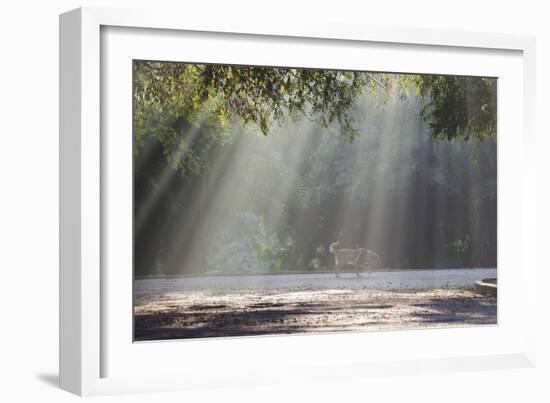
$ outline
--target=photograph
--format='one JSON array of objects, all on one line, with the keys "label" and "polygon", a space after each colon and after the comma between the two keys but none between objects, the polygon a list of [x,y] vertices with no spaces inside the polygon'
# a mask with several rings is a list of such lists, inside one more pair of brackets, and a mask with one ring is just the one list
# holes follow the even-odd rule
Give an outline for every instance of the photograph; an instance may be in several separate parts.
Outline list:
[{"label": "photograph", "polygon": [[497,325],[497,77],[326,69],[295,66],[256,66],[134,59],[132,63],[133,191],[133,285],[133,342],[204,338],[381,331]]}]

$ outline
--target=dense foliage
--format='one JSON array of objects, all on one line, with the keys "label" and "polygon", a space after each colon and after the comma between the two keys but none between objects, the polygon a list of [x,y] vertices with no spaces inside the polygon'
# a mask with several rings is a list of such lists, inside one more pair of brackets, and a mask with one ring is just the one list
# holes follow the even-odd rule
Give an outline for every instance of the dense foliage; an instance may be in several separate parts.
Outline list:
[{"label": "dense foliage", "polygon": [[[325,128],[336,122],[342,137],[352,141],[358,132],[350,112],[356,97],[361,94],[378,92],[384,94],[390,85],[388,77],[367,72],[272,68],[149,62],[135,62],[134,67],[134,116],[135,146],[139,152],[148,139],[155,139],[161,143],[174,167],[192,173],[198,173],[205,161],[203,153],[213,145],[222,143],[227,140],[229,125],[237,119],[242,126],[255,126],[265,135],[269,134],[274,123],[280,123],[288,118],[295,120],[303,118],[311,119]],[[191,128],[200,129],[201,146],[191,149],[185,135]]]},{"label": "dense foliage", "polygon": [[433,75],[418,75],[409,77],[410,81],[414,83],[419,93],[429,100],[422,112],[422,116],[428,121],[434,137],[447,140],[459,138],[467,141],[472,137],[480,144],[485,138],[492,138],[496,136],[497,79],[478,77],[453,76]]}]

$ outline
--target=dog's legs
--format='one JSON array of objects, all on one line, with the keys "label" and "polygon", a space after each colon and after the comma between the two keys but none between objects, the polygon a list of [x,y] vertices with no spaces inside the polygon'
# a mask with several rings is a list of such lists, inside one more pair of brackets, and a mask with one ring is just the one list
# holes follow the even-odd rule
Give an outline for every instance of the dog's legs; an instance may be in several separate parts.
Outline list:
[{"label": "dog's legs", "polygon": [[339,272],[341,267],[342,267],[342,264],[337,263],[335,266],[335,274],[338,279],[340,276]]},{"label": "dog's legs", "polygon": [[371,265],[367,264],[360,267],[364,268],[363,269],[367,270],[369,275],[373,274],[372,273],[372,269]]},{"label": "dog's legs", "polygon": [[361,263],[360,265],[362,254],[363,256],[364,250],[360,250],[360,251],[356,258],[354,263],[356,270],[356,275],[357,277],[361,277],[359,273],[359,269],[363,267],[362,266]]},{"label": "dog's legs", "polygon": [[372,266],[369,264],[367,264],[366,268],[367,268],[369,276],[372,275]]}]

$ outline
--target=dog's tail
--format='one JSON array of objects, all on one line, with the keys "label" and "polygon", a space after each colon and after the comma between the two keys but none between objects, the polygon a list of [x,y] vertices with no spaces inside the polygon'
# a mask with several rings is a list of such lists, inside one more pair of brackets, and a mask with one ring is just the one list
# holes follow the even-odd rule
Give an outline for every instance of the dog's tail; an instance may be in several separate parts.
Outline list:
[{"label": "dog's tail", "polygon": [[340,243],[341,242],[337,241],[332,243],[329,245],[329,252],[333,254],[334,254],[337,249],[337,247]]}]

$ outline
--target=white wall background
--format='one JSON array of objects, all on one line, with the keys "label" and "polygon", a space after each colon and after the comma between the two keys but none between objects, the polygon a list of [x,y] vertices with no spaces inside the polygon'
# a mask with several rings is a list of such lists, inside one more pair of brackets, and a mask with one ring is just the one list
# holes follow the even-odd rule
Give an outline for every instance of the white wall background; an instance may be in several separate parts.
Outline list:
[{"label": "white wall background", "polygon": [[[549,215],[542,207],[550,205],[550,175],[542,169],[548,168],[549,127],[546,115],[549,109],[550,31],[544,1],[526,0],[509,2],[470,0],[441,1],[435,0],[394,0],[384,1],[318,0],[314,1],[282,0],[267,2],[225,1],[114,0],[109,2],[58,0],[53,1],[13,0],[1,2],[0,11],[0,271],[0,400],[8,402],[28,401],[53,402],[76,401],[76,397],[57,389],[58,323],[58,14],[81,5],[121,7],[179,7],[184,13],[209,12],[228,16],[242,14],[259,19],[314,19],[352,21],[356,23],[528,34],[537,35],[538,92],[537,97],[538,120],[539,206],[538,216],[541,223],[536,239],[539,244],[540,265],[548,270],[550,266],[541,259],[547,247]],[[98,401],[134,402],[229,401],[399,401],[454,402],[477,401],[549,401],[550,360],[549,304],[544,284],[549,282],[549,274],[542,272],[539,279],[540,322],[537,369],[509,370],[441,375],[403,376],[394,378],[378,377],[337,384],[307,384],[300,388],[270,387],[92,398]]]}]

